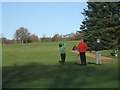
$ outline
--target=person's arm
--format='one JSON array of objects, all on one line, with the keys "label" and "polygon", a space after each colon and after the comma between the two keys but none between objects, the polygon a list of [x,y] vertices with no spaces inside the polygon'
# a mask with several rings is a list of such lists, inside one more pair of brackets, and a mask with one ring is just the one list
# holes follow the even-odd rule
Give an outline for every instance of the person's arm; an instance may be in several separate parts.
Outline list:
[{"label": "person's arm", "polygon": [[79,49],[80,47],[78,43],[77,50],[79,53]]},{"label": "person's arm", "polygon": [[64,45],[63,43],[63,48],[66,49],[65,43]]},{"label": "person's arm", "polygon": [[104,50],[104,47],[102,43],[101,44],[101,50]]},{"label": "person's arm", "polygon": [[95,52],[96,50],[97,45],[95,43],[94,48]]},{"label": "person's arm", "polygon": [[86,51],[88,48],[87,43],[86,45]]},{"label": "person's arm", "polygon": [[[79,45],[79,43],[77,47],[77,52],[79,52],[79,47],[80,49]],[[79,56],[79,53],[76,55]]]}]

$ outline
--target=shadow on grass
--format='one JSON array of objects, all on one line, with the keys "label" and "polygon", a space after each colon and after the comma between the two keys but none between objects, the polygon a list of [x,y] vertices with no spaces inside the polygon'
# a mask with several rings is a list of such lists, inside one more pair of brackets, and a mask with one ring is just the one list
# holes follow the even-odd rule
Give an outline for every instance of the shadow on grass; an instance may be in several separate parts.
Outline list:
[{"label": "shadow on grass", "polygon": [[[117,88],[118,86],[118,81],[117,72],[116,68],[112,67],[109,68],[109,67],[102,65],[104,66],[97,66],[93,65],[81,66],[69,63],[68,63],[65,65],[59,65],[61,64],[55,65],[46,65],[39,63],[32,63],[27,65],[21,66],[19,66],[3,67],[3,88]],[[114,69],[114,73],[113,71]]]}]

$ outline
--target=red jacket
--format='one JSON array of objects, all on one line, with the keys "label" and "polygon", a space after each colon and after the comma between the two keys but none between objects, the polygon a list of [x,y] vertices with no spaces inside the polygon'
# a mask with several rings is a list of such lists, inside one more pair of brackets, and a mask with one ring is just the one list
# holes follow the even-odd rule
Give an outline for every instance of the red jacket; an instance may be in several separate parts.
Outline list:
[{"label": "red jacket", "polygon": [[78,47],[78,52],[85,52],[88,48],[87,44],[83,42],[81,42],[79,43],[77,49]]}]

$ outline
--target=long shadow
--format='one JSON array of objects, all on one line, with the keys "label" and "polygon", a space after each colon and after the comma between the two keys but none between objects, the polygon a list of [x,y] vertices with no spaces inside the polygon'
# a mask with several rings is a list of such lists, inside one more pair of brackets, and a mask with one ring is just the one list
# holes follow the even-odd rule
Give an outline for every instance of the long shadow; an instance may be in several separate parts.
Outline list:
[{"label": "long shadow", "polygon": [[[116,88],[118,85],[117,70],[115,71],[116,68],[114,68],[111,70],[109,70],[111,67],[106,68],[106,65],[104,70],[103,67],[104,69],[104,65],[102,66],[97,66],[97,67],[94,65],[82,66],[76,65],[69,63],[68,63],[65,65],[59,65],[61,64],[55,65],[46,65],[39,63],[33,63],[22,66],[19,66],[15,65],[10,67],[3,67],[3,88]],[[114,73],[113,71],[114,69]]]}]

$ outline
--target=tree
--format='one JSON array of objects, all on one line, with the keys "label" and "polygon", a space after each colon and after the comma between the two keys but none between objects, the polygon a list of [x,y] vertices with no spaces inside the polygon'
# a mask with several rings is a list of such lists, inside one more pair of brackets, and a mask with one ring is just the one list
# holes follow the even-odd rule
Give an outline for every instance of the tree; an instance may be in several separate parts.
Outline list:
[{"label": "tree", "polygon": [[34,34],[33,33],[30,37],[31,42],[38,42],[39,40],[38,36]]},{"label": "tree", "polygon": [[8,39],[4,37],[2,37],[1,40],[2,44],[8,44]]},{"label": "tree", "polygon": [[56,34],[52,37],[52,41],[61,41],[62,40],[62,36],[58,34]]},{"label": "tree", "polygon": [[84,34],[84,38],[87,42],[90,47],[93,48],[94,44],[94,43],[98,37],[99,38],[100,38],[106,49],[110,49],[114,47],[116,47],[118,42],[115,41],[119,41],[119,39],[114,37],[117,36],[116,31],[117,33],[116,28],[118,29],[120,24],[120,17],[119,19],[120,12],[119,3],[117,2],[86,2],[88,3],[87,8],[86,10],[85,8],[83,13],[82,13],[85,17],[85,19],[83,21],[81,26],[80,27],[80,28]]},{"label": "tree", "polygon": [[29,33],[27,29],[23,27],[21,27],[17,30],[16,31],[14,36],[17,41],[20,40],[22,44],[26,42],[27,42],[27,41],[29,38],[30,33]]},{"label": "tree", "polygon": [[119,15],[120,13],[119,3],[115,2],[88,2],[88,6],[87,6],[88,8],[83,10],[85,11],[82,13],[85,17],[84,21],[83,21],[81,26],[80,29],[85,30],[98,30],[104,28],[115,27],[120,25]]}]

